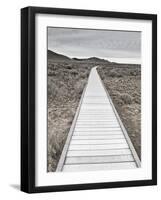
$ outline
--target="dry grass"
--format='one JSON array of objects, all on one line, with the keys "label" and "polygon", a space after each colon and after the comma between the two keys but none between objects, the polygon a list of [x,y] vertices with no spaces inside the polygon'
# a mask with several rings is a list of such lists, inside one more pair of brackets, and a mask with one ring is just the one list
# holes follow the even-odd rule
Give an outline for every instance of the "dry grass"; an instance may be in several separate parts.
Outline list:
[{"label": "dry grass", "polygon": [[56,168],[65,142],[74,117],[75,112],[77,108],[79,101],[90,72],[91,67],[93,67],[93,64],[78,63],[70,62],[71,63],[65,62],[58,62],[56,63],[49,59],[48,64],[48,172],[53,172]]},{"label": "dry grass", "polygon": [[141,158],[141,108],[141,69],[140,65],[131,65],[109,64],[107,65],[101,66],[97,68],[98,71],[105,85],[105,86],[109,92],[111,97],[122,120],[133,143],[136,150],[140,158]]},{"label": "dry grass", "polygon": [[[85,85],[86,85],[91,68],[95,66],[97,63],[69,62],[55,62],[51,60],[48,60],[48,164],[47,168],[48,172],[53,172],[55,171],[71,125],[79,102],[82,93]],[[115,64],[101,64],[101,67],[97,68],[99,73],[114,102],[119,113],[126,127],[139,156],[140,156],[140,119],[141,115],[140,98],[140,80],[141,74],[139,66],[133,66],[125,65],[123,66]]]}]

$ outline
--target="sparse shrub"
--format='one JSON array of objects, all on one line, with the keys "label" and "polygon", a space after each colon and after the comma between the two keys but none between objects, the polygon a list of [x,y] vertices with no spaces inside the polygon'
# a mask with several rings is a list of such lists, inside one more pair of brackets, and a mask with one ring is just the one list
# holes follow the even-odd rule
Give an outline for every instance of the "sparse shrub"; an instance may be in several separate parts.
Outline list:
[{"label": "sparse shrub", "polygon": [[88,74],[85,72],[80,74],[80,78],[84,79],[87,78]]},{"label": "sparse shrub", "polygon": [[78,73],[79,72],[73,69],[71,72],[72,75],[76,76]]},{"label": "sparse shrub", "polygon": [[135,103],[140,104],[141,103],[140,100],[141,102],[140,95],[140,94],[136,92],[134,92],[133,95],[134,98],[133,99]]},{"label": "sparse shrub", "polygon": [[115,101],[113,102],[117,102],[115,103],[121,106],[125,103],[123,101],[120,97],[120,92],[115,92],[111,94],[109,95],[111,95],[113,100]]},{"label": "sparse shrub", "polygon": [[137,70],[131,70],[130,73],[131,76],[137,76],[138,74]]},{"label": "sparse shrub", "polygon": [[138,104],[142,103],[140,102],[140,98],[134,97],[134,102]]},{"label": "sparse shrub", "polygon": [[122,75],[115,69],[113,69],[108,72],[108,76],[115,77],[121,77]]},{"label": "sparse shrub", "polygon": [[86,82],[85,80],[81,80],[77,82],[75,86],[75,91],[78,93],[76,94],[81,94]]},{"label": "sparse shrub", "polygon": [[129,94],[125,93],[121,93],[123,94],[120,94],[120,98],[123,102],[125,104],[131,104],[133,99],[132,98]]},{"label": "sparse shrub", "polygon": [[67,69],[72,69],[72,66],[68,65],[70,66],[67,66]]}]

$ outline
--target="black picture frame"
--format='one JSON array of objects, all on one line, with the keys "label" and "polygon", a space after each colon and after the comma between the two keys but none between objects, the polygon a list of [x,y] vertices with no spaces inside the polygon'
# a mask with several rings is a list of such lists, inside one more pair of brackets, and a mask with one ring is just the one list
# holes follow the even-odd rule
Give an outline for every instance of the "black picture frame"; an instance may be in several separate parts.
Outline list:
[{"label": "black picture frame", "polygon": [[[84,10],[66,9],[56,8],[34,7],[27,7],[21,9],[21,190],[28,193],[47,192],[53,192],[73,190],[98,189],[123,187],[140,186],[157,185],[157,15],[151,14],[128,13],[118,12],[101,11],[91,10]],[[152,180],[127,181],[121,182],[93,183],[87,184],[66,185],[54,186],[48,186],[36,187],[35,184],[35,119],[35,91],[36,93],[35,84],[35,14],[56,14],[63,15],[80,16],[101,17],[114,18],[129,19],[148,20],[152,20]]]}]

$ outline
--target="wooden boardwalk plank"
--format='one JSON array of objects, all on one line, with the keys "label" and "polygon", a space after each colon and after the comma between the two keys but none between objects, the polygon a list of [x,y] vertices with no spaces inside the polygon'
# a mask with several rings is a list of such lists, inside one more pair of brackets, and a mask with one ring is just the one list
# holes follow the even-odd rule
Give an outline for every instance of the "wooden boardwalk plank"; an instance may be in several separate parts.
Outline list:
[{"label": "wooden boardwalk plank", "polygon": [[109,145],[105,144],[94,144],[78,145],[72,145],[72,143],[69,147],[69,151],[72,150],[99,150],[106,149],[104,150],[111,149],[123,149],[128,148],[128,147],[127,143],[120,143],[122,144],[117,144],[117,147],[116,144],[107,144]]},{"label": "wooden boardwalk plank", "polygon": [[112,135],[116,135],[121,134],[121,130],[114,130],[116,131],[108,130],[102,130],[96,131],[98,130],[94,131],[84,131],[80,130],[75,132],[74,132],[73,136],[77,136],[81,135],[79,136],[85,135],[90,136],[95,135],[99,136],[100,135],[108,135],[106,136]]},{"label": "wooden boardwalk plank", "polygon": [[108,150],[87,150],[89,151],[85,150],[76,151],[72,150],[73,151],[69,150],[67,153],[67,157],[82,156],[98,156],[107,155],[105,156],[110,155],[131,155],[131,152],[129,148],[125,149],[116,149],[110,150],[112,149]]},{"label": "wooden boardwalk plank", "polygon": [[125,138],[121,139],[109,139],[111,140],[107,139],[97,140],[98,139],[94,140],[71,140],[71,141],[70,145],[83,144],[121,144],[119,143],[123,144],[121,143],[126,143],[126,142]]},{"label": "wooden boardwalk plank", "polygon": [[79,119],[76,121],[81,122],[96,122],[94,123],[101,122],[110,122],[114,120],[116,120],[116,118],[112,119],[102,119],[102,121],[99,117],[99,119],[87,119],[89,120],[86,119],[82,120],[84,119],[80,120]]},{"label": "wooden boardwalk plank", "polygon": [[79,122],[77,120],[77,123],[75,127],[88,127],[88,126],[92,127],[90,126],[94,127],[98,126],[97,127],[101,126],[105,126],[106,127],[108,125],[118,125],[117,121],[111,122],[113,121],[99,122],[85,122],[87,123]]},{"label": "wooden boardwalk plank", "polygon": [[121,128],[117,127],[110,127],[108,128],[75,128],[75,131],[80,132],[99,132],[99,131],[101,132],[112,131],[110,132],[115,131],[121,131]]},{"label": "wooden boardwalk plank", "polygon": [[108,135],[104,134],[106,135],[85,135],[81,136],[81,135],[76,136],[74,135],[72,136],[72,140],[93,140],[98,139],[96,140],[105,139],[122,139],[125,137],[121,134],[115,135]]},{"label": "wooden boardwalk plank", "polygon": [[71,172],[85,171],[89,171],[106,170],[114,170],[118,169],[116,170],[125,169],[132,169],[136,168],[136,166],[135,162],[123,162],[121,163],[109,163],[103,164],[105,163],[101,164],[82,164],[68,165],[64,165],[63,170],[64,172],[73,171]]},{"label": "wooden boardwalk plank", "polygon": [[96,128],[102,128],[115,127],[119,127],[118,123],[108,123],[104,124],[80,124],[82,125],[78,124],[74,127],[79,128],[91,128],[89,127]]},{"label": "wooden boardwalk plank", "polygon": [[101,135],[105,135],[106,133],[107,136],[112,135],[117,135],[123,133],[119,130],[117,131],[99,131],[99,132],[97,131],[93,132],[95,131],[91,132],[87,131],[89,132],[84,131],[80,131],[74,132],[73,136],[80,136],[85,135],[90,136],[97,135],[97,136]]},{"label": "wooden boardwalk plank", "polygon": [[88,122],[89,121],[85,122],[87,121],[82,122],[78,121],[77,122],[76,126],[89,126],[87,125],[93,126],[91,125],[95,126],[99,125],[97,126],[106,125],[118,124],[116,120],[114,121],[107,121],[103,122],[101,121],[94,122],[96,121],[92,122],[94,121]]},{"label": "wooden boardwalk plank", "polygon": [[134,161],[134,159],[132,155],[117,155],[115,156],[97,156],[81,157],[67,157],[66,162],[66,164],[88,164],[92,163],[90,164],[99,163],[108,163],[123,162]]}]

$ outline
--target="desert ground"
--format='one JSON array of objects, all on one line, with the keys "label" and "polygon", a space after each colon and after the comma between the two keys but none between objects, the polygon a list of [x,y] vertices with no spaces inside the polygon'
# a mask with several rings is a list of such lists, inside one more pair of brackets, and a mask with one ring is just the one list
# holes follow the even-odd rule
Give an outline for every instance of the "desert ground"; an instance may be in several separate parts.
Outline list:
[{"label": "desert ground", "polygon": [[90,71],[94,64],[90,64],[71,62],[53,62],[51,59],[48,63],[48,172],[52,172],[56,170],[56,167],[58,162],[64,145],[71,125],[82,93],[85,85],[86,85]]},{"label": "desert ground", "polygon": [[48,153],[47,160],[48,158],[47,172],[53,172],[55,171],[63,148],[69,131],[77,108],[81,95],[86,84],[88,80],[88,78],[91,68],[97,65],[98,66],[97,70],[105,86],[109,92],[111,97],[118,112],[124,124],[136,150],[140,158],[141,142],[140,128],[141,120],[141,74],[140,65],[126,65],[100,61],[95,58],[86,61],[73,59],[71,60],[64,58],[63,61],[57,61],[49,55],[48,58],[48,127]]}]

